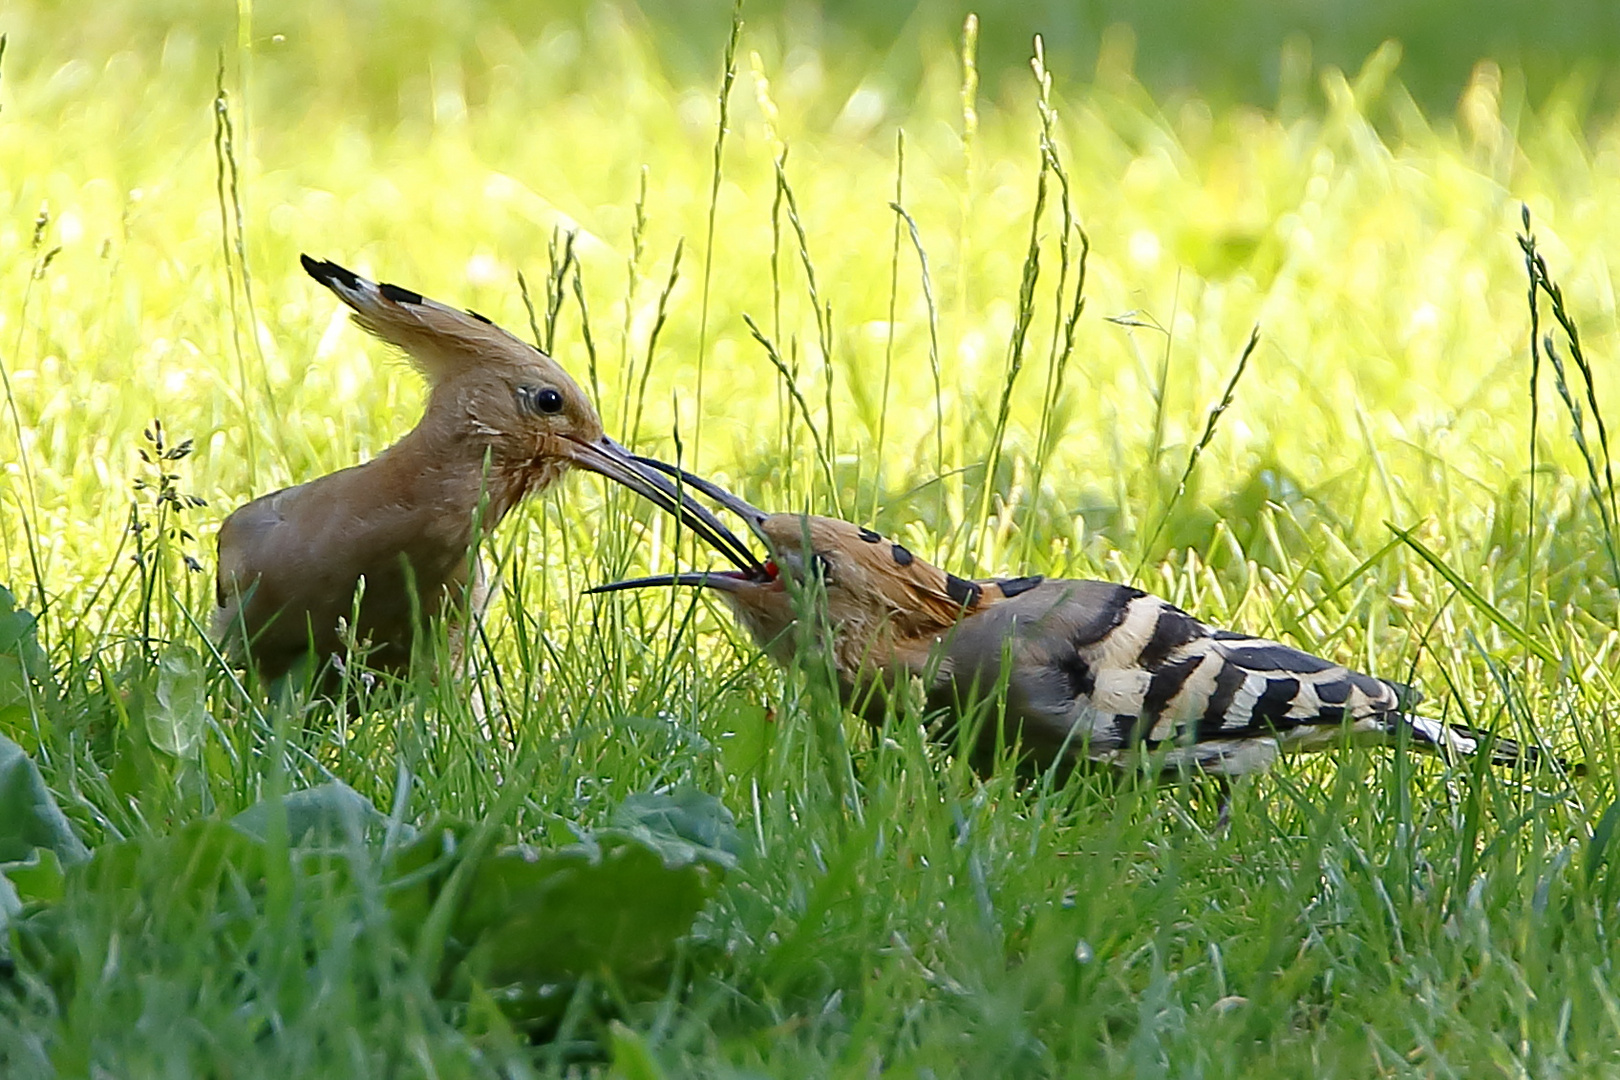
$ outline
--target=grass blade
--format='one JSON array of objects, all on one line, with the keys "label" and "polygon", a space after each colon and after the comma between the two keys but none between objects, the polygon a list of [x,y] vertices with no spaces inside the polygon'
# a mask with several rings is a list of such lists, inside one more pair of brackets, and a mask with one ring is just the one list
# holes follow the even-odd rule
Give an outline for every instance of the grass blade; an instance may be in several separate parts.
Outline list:
[{"label": "grass blade", "polygon": [[1385,526],[1395,533],[1400,542],[1410,548],[1456,589],[1459,595],[1528,651],[1550,665],[1557,665],[1560,660],[1552,649],[1529,632],[1506,616],[1438,556],[1412,535],[1410,530],[1404,530],[1387,521]]}]

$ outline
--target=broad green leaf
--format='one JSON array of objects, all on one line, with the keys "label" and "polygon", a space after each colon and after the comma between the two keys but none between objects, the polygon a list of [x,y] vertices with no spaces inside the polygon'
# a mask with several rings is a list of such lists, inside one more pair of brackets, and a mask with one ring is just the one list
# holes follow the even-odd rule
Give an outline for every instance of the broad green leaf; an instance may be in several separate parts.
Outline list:
[{"label": "broad green leaf", "polygon": [[16,656],[0,651],[0,715],[15,709],[25,716],[27,704],[31,698],[30,687],[31,681],[28,677],[21,661]]},{"label": "broad green leaf", "polygon": [[45,847],[53,850],[63,863],[82,862],[89,853],[57,805],[36,766],[16,743],[0,734],[0,862],[14,862],[26,859],[35,847]]},{"label": "broad green leaf", "polygon": [[[289,843],[299,845],[331,841],[341,842],[351,837],[364,837],[386,827],[388,819],[361,794],[338,780],[291,793],[281,800],[286,816]],[[231,824],[243,832],[261,841],[267,840],[274,806],[273,801],[266,799],[231,818]]]},{"label": "broad green leaf", "polygon": [[203,737],[209,717],[206,677],[201,659],[190,647],[178,646],[165,651],[158,661],[153,705],[146,716],[149,736],[154,746],[173,757],[187,760],[194,757]]},{"label": "broad green leaf", "polygon": [[52,687],[48,658],[36,639],[37,616],[16,606],[14,595],[6,588],[0,585],[0,709],[27,704],[29,700]]},{"label": "broad green leaf", "polygon": [[695,860],[707,861],[727,869],[734,868],[743,847],[732,814],[717,797],[693,788],[680,788],[670,793],[645,793],[629,796],[614,810],[611,819],[613,825],[658,851],[664,856],[666,865],[675,868]]},{"label": "broad green leaf", "polygon": [[[460,905],[450,920],[443,977],[456,973],[462,987],[481,986],[516,1020],[556,1019],[582,980],[599,979],[632,997],[659,992],[676,948],[727,869],[735,865],[740,844],[730,812],[715,798],[692,789],[635,797],[615,809],[612,827],[584,834],[580,842],[549,851],[513,846],[478,859]],[[468,825],[442,823],[430,828],[391,860],[387,901],[402,934],[417,932],[461,861],[470,856]]]},{"label": "broad green leaf", "polygon": [[64,893],[65,873],[60,861],[52,848],[36,848],[29,859],[2,865],[0,869],[16,889],[18,896],[26,902],[49,903],[59,901]]},{"label": "broad green leaf", "polygon": [[29,663],[45,664],[46,658],[37,641],[36,633],[37,617],[26,610],[17,607],[13,593],[4,586],[0,586],[0,652],[13,653]]},{"label": "broad green leaf", "polygon": [[545,855],[512,849],[487,858],[477,871],[467,904],[454,925],[455,938],[465,943],[476,943],[468,963],[473,974],[488,985],[558,982],[595,974],[610,976],[626,988],[654,976],[673,958],[675,942],[684,935],[720,880],[717,869],[698,860],[673,868],[666,865],[663,851],[633,838],[612,836]]}]

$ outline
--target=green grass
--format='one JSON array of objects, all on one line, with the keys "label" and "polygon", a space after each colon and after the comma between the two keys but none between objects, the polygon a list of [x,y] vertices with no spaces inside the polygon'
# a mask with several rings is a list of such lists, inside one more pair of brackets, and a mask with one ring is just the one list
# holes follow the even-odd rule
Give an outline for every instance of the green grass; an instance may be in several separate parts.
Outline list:
[{"label": "green grass", "polygon": [[[1058,70],[1044,105],[1032,78],[963,106],[961,58],[933,49],[903,93],[862,85],[846,58],[801,47],[802,25],[773,18],[743,29],[715,180],[723,28],[701,46],[709,81],[670,83],[645,23],[608,7],[571,19],[440,4],[361,16],[338,4],[254,11],[240,41],[232,12],[115,6],[93,21],[44,5],[15,11],[0,71],[0,472],[0,578],[34,614],[44,661],[10,644],[22,622],[0,621],[0,731],[33,758],[80,842],[125,861],[59,878],[49,856],[6,872],[51,921],[51,951],[21,949],[0,987],[0,1071],[6,1075],[511,1076],[609,1068],[622,1075],[1592,1075],[1620,1069],[1620,872],[1611,866],[1619,635],[1612,488],[1597,420],[1620,415],[1613,375],[1618,127],[1555,96],[1534,111],[1483,68],[1453,115],[1420,111],[1381,52],[1357,72],[1316,71],[1323,106],[1271,112],[1155,100],[1107,50],[1092,82]],[[1548,743],[1591,767],[1574,781],[1360,750],[1295,761],[1236,789],[1231,831],[1215,836],[1211,794],[1082,777],[1062,788],[971,775],[903,724],[877,739],[838,717],[816,672],[776,673],[709,603],[691,595],[581,598],[582,587],[676,559],[670,526],[628,496],[581,477],[512,516],[488,547],[504,581],[484,659],[485,731],[456,681],[423,676],[353,717],[245,694],[202,639],[217,522],[248,497],[373,456],[415,422],[422,386],[296,268],[302,250],[528,327],[518,273],[559,359],[593,391],[613,435],[696,466],[762,505],[860,517],[963,575],[1023,571],[1134,580],[1213,622],[1270,635],[1424,688],[1433,714]],[[399,867],[377,841],[290,855],[285,831],[215,871],[204,824],[336,777],[401,827],[457,818],[485,845],[557,846],[620,826],[627,797],[698,789],[731,809],[742,847],[669,965],[638,988],[593,973],[548,1025],[515,1028],[471,969],[435,967],[443,937],[390,915]],[[1581,349],[1578,361],[1548,296],[1534,397],[1521,203]],[[153,420],[190,455],[154,464]]]}]

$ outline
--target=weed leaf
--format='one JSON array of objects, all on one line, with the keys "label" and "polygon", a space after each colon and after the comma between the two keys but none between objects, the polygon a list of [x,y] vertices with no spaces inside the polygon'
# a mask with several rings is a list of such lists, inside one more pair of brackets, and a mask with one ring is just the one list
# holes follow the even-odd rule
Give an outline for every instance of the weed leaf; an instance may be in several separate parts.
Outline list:
[{"label": "weed leaf", "polygon": [[0,734],[0,864],[27,860],[35,848],[49,848],[65,863],[81,862],[88,857],[88,850],[75,834],[69,822],[56,803],[34,762],[30,760],[19,745]]},{"label": "weed leaf", "polygon": [[13,594],[4,586],[0,586],[0,711],[15,706],[25,706],[40,689],[53,689],[48,659],[38,641],[36,631],[37,617],[28,611],[17,607]]},{"label": "weed leaf", "polygon": [[[293,846],[304,846],[325,841],[341,842],[349,838],[361,838],[384,829],[389,820],[364,796],[339,780],[291,793],[278,801],[285,814],[288,840]],[[233,817],[230,822],[236,829],[260,841],[268,841],[275,801],[267,798]]]},{"label": "weed leaf", "polygon": [[177,759],[188,760],[195,756],[209,719],[206,678],[201,660],[195,650],[185,647],[177,647],[168,651],[159,659],[154,704],[148,715],[148,734],[154,746]]},{"label": "weed leaf", "polygon": [[616,829],[658,851],[664,858],[667,867],[676,868],[692,862],[705,861],[728,870],[734,868],[742,851],[742,843],[731,812],[714,796],[693,788],[680,788],[671,793],[646,793],[629,796],[614,810],[612,822]]}]

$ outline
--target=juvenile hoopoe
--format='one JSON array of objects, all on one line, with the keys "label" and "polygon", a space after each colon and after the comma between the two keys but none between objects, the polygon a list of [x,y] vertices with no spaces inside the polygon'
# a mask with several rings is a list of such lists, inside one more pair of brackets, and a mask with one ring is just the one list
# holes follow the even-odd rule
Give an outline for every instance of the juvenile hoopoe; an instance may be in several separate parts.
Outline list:
[{"label": "juvenile hoopoe", "polygon": [[971,756],[981,770],[990,764],[997,746],[1020,744],[1030,764],[1080,760],[1126,766],[1143,750],[1161,750],[1164,768],[1193,767],[1222,778],[1265,770],[1283,750],[1322,750],[1345,740],[1389,744],[1405,736],[1412,746],[1447,754],[1472,754],[1488,743],[1494,762],[1513,763],[1521,753],[1516,743],[1408,712],[1418,696],[1408,687],[1357,672],[1281,643],[1214,628],[1141,589],[1102,581],[1044,579],[1038,576],[972,581],[947,573],[870,530],[837,519],[789,513],[767,514],[703,479],[642,458],[647,466],[665,469],[742,517],[770,552],[765,564],[736,562],[740,569],[652,576],[597,586],[591,593],[677,583],[717,591],[760,646],[780,664],[787,664],[798,646],[799,587],[813,579],[826,629],[819,643],[829,651],[845,704],[873,724],[883,721],[886,697],[914,679],[922,681],[928,712],[946,714],[943,738],[1005,687],[1004,728],[984,723]]},{"label": "juvenile hoopoe", "polygon": [[478,614],[487,594],[482,567],[470,550],[479,530],[488,533],[525,496],[545,488],[570,467],[584,468],[619,482],[673,513],[720,550],[746,548],[706,509],[605,435],[596,410],[573,379],[547,355],[473,312],[462,312],[395,285],[374,283],[333,262],[316,260],[302,256],[304,269],[352,309],[355,323],[408,354],[430,384],[428,403],[415,428],[371,461],[260,497],[234,511],[221,526],[213,633],[229,659],[240,665],[251,659],[265,678],[277,678],[308,654],[321,661],[342,651],[339,622],[350,618],[357,586],[364,579],[354,638],[372,643],[369,665],[399,671],[411,658],[414,628],[441,614],[454,615],[465,601]]}]

